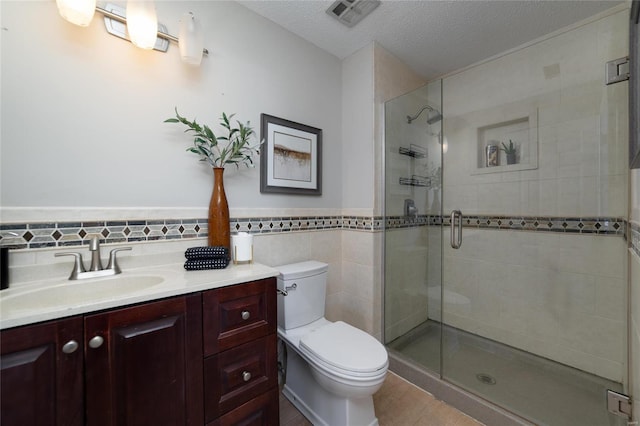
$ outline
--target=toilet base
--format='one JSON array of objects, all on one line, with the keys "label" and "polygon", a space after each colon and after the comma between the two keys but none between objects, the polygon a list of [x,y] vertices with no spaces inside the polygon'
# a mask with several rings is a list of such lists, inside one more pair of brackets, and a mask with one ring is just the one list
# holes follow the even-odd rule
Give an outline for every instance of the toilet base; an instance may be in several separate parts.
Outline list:
[{"label": "toilet base", "polygon": [[378,426],[378,420],[375,415],[372,396],[360,398],[346,398],[337,396],[325,390],[314,378],[307,362],[291,346],[287,345],[287,363],[286,382],[282,391],[285,397],[315,426]]}]

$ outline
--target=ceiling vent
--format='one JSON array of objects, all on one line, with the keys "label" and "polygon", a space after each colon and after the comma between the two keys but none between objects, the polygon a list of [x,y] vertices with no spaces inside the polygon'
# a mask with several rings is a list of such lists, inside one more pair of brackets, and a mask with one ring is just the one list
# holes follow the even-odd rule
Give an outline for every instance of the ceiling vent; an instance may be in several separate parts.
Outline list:
[{"label": "ceiling vent", "polygon": [[381,4],[381,0],[337,0],[325,12],[348,27],[352,27],[359,22]]}]

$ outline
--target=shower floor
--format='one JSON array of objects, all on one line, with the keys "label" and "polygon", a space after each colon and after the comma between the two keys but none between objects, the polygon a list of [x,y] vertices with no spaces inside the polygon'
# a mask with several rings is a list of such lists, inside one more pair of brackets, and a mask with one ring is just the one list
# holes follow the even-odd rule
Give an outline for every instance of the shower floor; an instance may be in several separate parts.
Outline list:
[{"label": "shower floor", "polygon": [[[622,385],[561,364],[449,326],[444,326],[443,377],[450,382],[539,425],[560,426],[617,426],[626,424],[625,420],[608,413],[606,409],[606,389],[622,392]],[[389,348],[432,371],[438,372],[440,363],[440,324],[428,321],[388,344]]]}]

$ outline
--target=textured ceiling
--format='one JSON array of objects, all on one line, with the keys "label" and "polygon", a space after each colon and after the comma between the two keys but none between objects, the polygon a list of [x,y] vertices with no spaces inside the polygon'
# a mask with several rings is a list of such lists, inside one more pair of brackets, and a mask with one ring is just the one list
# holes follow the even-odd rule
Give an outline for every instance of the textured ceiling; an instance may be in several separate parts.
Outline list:
[{"label": "textured ceiling", "polygon": [[291,1],[264,0],[260,1],[238,1],[243,5],[325,50],[342,59],[373,41],[377,42],[427,79],[431,79],[474,63],[542,36],[622,3],[622,1],[569,1],[561,0],[551,1],[529,0],[525,1],[463,0],[436,1],[432,0],[414,1],[383,0],[381,5],[355,27],[349,29],[324,12],[333,1],[301,0]]}]

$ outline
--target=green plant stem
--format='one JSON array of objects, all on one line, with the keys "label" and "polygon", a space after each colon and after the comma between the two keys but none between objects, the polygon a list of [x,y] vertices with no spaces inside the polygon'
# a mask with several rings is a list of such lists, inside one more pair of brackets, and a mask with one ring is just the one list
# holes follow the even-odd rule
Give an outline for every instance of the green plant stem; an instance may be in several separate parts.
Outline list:
[{"label": "green plant stem", "polygon": [[[189,120],[179,114],[175,107],[175,118],[166,119],[165,123],[181,123],[187,127],[184,133],[192,133],[194,137],[192,146],[186,150],[200,156],[200,161],[206,161],[213,167],[223,167],[228,164],[235,164],[237,168],[241,163],[248,167],[253,165],[252,155],[257,152],[262,140],[253,146],[250,142],[250,138],[255,134],[249,122],[244,124],[236,120],[237,127],[233,127],[231,123],[234,114],[227,115],[224,111],[220,120],[220,125],[227,130],[227,136],[216,136],[212,130],[206,125],[200,125],[195,120]],[[219,141],[225,142],[225,146],[221,148]]]}]

